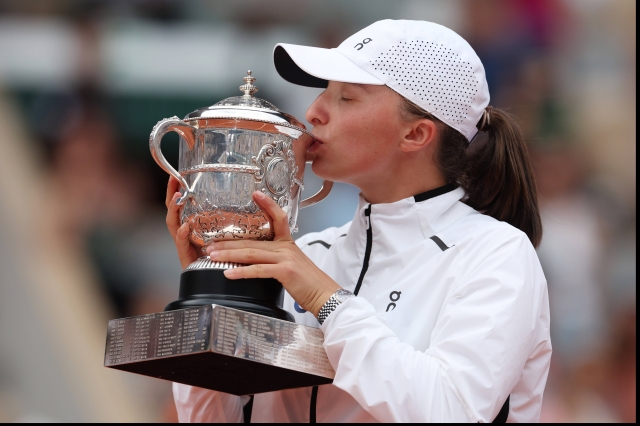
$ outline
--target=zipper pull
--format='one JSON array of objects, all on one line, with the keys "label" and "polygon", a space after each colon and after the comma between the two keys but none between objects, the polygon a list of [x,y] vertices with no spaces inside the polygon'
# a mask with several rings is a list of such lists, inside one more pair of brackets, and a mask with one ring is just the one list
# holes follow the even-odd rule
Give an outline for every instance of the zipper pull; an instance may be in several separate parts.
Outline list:
[{"label": "zipper pull", "polygon": [[364,213],[365,213],[365,217],[367,230],[371,229],[370,228],[370,220],[371,208],[371,204],[369,204]]}]

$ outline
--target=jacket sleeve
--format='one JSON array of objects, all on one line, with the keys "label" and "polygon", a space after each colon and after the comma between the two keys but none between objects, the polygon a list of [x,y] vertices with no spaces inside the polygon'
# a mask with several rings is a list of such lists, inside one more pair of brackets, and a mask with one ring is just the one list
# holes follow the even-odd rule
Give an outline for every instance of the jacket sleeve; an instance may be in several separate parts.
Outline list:
[{"label": "jacket sleeve", "polygon": [[[325,336],[324,346],[336,374],[333,384],[350,394],[365,409],[380,422],[491,422],[520,378],[526,362],[538,343],[538,320],[546,302],[546,286],[535,252],[528,242],[517,238],[486,255],[468,271],[460,271],[456,285],[441,310],[426,351],[419,351],[401,340],[385,323],[385,313],[377,314],[371,304],[362,297],[349,299],[335,310],[322,325]],[[544,354],[548,366],[549,352]]]},{"label": "jacket sleeve", "polygon": [[235,422],[243,422],[243,408],[245,403],[250,399],[247,395],[242,397],[192,386],[175,383],[173,385],[173,392],[177,410],[179,422],[183,423],[190,422],[205,422],[209,423],[218,422],[230,423]]}]

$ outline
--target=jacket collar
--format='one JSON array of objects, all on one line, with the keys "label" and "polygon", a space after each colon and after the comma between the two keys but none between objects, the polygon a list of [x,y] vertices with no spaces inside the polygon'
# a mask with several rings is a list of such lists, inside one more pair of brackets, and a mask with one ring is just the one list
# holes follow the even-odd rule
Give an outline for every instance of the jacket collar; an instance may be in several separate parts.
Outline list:
[{"label": "jacket collar", "polygon": [[413,196],[414,200],[416,203],[425,201],[445,194],[449,192],[453,191],[458,188],[458,185],[450,183],[443,186],[421,193]]},{"label": "jacket collar", "polygon": [[358,207],[348,234],[346,244],[351,245],[359,252],[364,250],[368,222],[365,212],[371,204],[370,219],[373,231],[373,242],[374,250],[383,246],[387,256],[400,252],[433,236],[447,228],[461,217],[474,210],[458,200],[465,196],[465,191],[455,185],[450,184],[391,203],[373,204],[368,203],[361,194]]}]

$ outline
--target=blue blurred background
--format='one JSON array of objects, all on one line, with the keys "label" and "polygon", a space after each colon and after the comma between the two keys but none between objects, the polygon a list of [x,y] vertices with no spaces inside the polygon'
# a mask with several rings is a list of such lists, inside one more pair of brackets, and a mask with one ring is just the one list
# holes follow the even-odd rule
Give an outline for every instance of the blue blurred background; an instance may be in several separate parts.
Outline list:
[{"label": "blue blurred background", "polygon": [[[463,35],[477,51],[486,68],[493,104],[518,115],[533,154],[545,232],[539,255],[549,283],[552,315],[553,361],[544,401],[543,422],[636,421],[636,2],[631,0],[308,0],[162,1],[0,0],[0,421],[176,421],[168,383],[102,368],[107,319],[159,311],[176,296],[180,267],[164,222],[164,196],[167,178],[148,153],[148,134],[158,119],[182,115],[236,94],[247,69],[253,70],[260,96],[300,119],[319,91],[290,85],[277,76],[270,56],[277,41],[333,48],[352,33],[379,19],[423,19],[446,25]],[[354,213],[358,190],[338,183],[327,201],[301,212],[298,235],[348,222]],[[177,140],[168,136],[163,146],[170,161],[177,161]],[[318,189],[320,181],[307,170],[307,193]]]}]

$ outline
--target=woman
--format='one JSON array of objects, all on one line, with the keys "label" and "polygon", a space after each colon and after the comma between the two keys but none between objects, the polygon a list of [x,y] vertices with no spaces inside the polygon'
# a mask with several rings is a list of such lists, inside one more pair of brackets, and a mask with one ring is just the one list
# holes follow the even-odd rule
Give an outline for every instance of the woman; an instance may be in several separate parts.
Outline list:
[{"label": "woman", "polygon": [[[252,265],[225,271],[228,278],[275,277],[288,290],[283,307],[295,315],[296,322],[321,328],[325,337],[324,347],[336,372],[334,384],[255,395],[250,421],[336,421],[454,421],[458,422],[537,421],[550,361],[549,318],[546,283],[534,250],[542,234],[535,187],[523,138],[509,116],[488,106],[489,94],[482,64],[472,48],[452,30],[425,21],[378,21],[347,39],[335,50],[280,44],[273,53],[279,75],[292,83],[326,88],[306,112],[315,140],[307,150],[315,155],[313,172],[325,179],[353,184],[361,190],[360,203],[352,222],[292,241],[285,213],[273,202],[256,191],[253,199],[272,217],[276,237],[273,242],[243,241],[219,242],[207,248],[212,260]],[[177,384],[173,390],[181,421],[244,421],[243,407],[250,399]],[[171,180],[167,191],[168,225],[184,268],[199,256],[187,240],[188,224],[179,227],[177,181]]]}]

